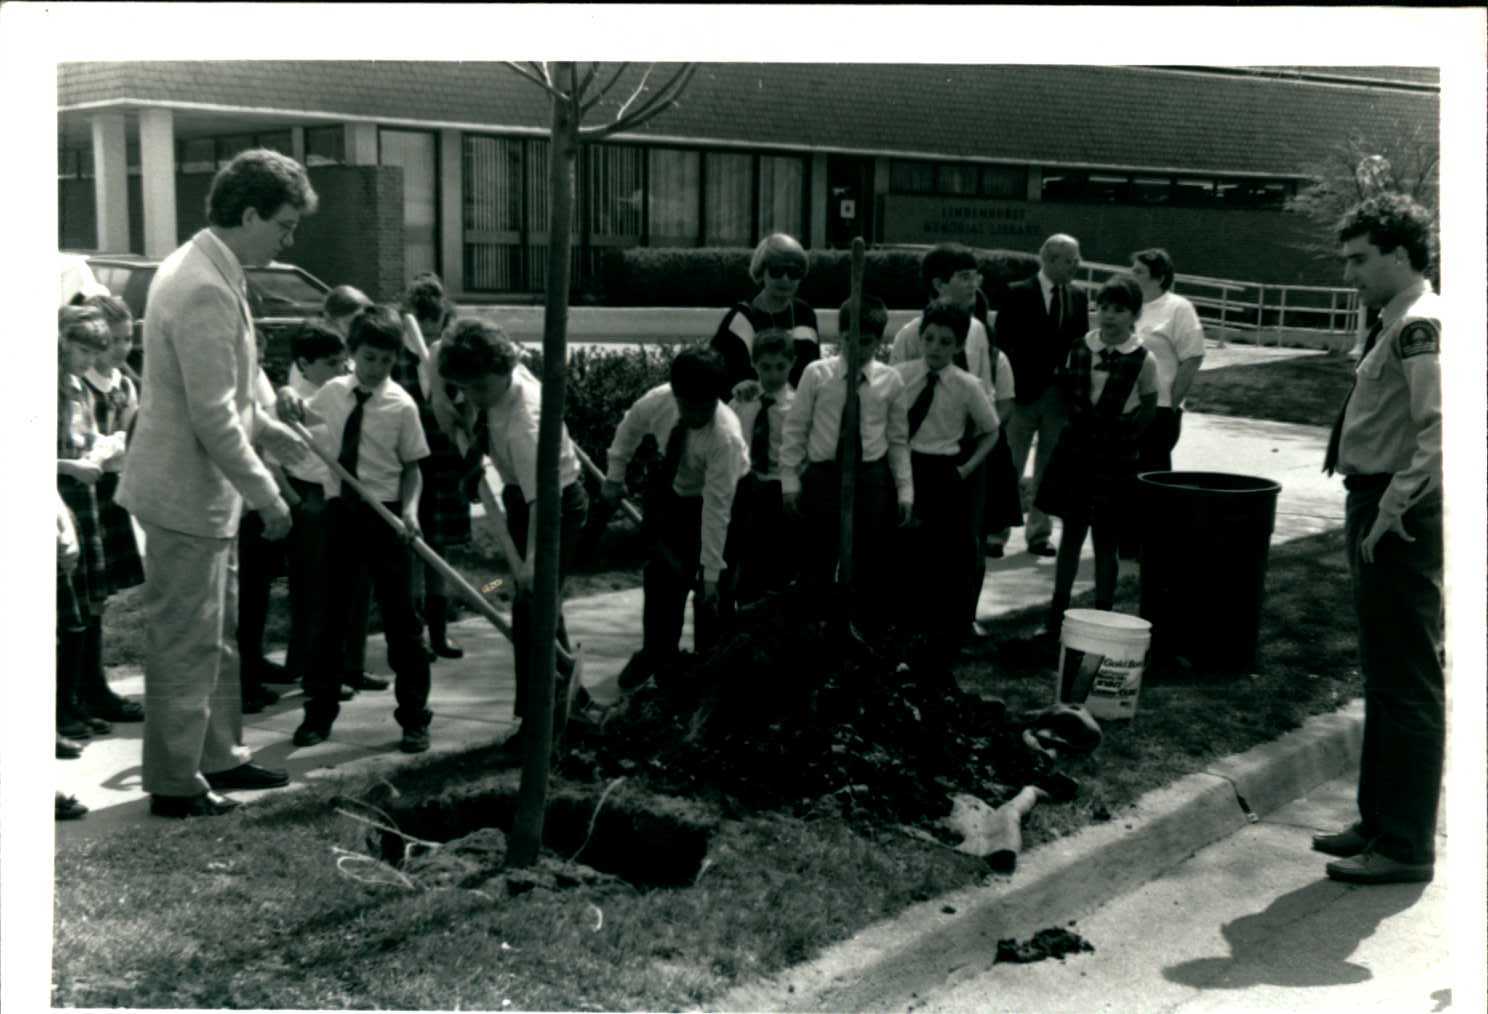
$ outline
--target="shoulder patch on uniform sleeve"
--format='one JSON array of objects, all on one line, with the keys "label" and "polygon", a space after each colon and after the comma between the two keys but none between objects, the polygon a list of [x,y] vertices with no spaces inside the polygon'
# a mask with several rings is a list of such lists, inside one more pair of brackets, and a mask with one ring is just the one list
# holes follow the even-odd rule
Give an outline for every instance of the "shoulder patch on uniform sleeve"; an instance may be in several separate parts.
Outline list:
[{"label": "shoulder patch on uniform sleeve", "polygon": [[1440,327],[1437,321],[1430,319],[1409,320],[1403,327],[1396,341],[1399,354],[1402,359],[1424,354],[1440,354]]}]

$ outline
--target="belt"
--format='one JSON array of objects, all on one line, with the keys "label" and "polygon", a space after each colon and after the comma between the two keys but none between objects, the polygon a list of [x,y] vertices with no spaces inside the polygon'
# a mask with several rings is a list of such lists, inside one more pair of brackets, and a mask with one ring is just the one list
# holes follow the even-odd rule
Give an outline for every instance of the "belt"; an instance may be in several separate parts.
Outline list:
[{"label": "belt", "polygon": [[1393,478],[1393,473],[1378,473],[1376,474],[1350,475],[1344,476],[1344,485],[1346,490],[1353,491],[1364,491],[1381,490],[1388,486]]}]

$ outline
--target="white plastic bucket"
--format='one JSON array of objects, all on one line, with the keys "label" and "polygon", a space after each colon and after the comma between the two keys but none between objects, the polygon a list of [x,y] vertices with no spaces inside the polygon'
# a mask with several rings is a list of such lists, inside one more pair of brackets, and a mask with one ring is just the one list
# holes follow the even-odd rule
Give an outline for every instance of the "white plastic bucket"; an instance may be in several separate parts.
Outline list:
[{"label": "white plastic bucket", "polygon": [[1065,611],[1061,633],[1060,661],[1055,688],[1055,703],[1080,704],[1097,720],[1128,719],[1134,717],[1150,642],[1151,624],[1144,619],[1120,613],[1087,609],[1073,609]]}]

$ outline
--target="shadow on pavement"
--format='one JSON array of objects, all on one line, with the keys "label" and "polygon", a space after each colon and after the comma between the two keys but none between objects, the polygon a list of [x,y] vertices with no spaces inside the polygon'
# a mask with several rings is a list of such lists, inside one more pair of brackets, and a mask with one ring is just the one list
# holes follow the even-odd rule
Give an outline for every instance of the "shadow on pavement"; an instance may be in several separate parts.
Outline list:
[{"label": "shadow on pavement", "polygon": [[[1348,960],[1362,941],[1371,936],[1382,921],[1411,907],[1422,897],[1427,885],[1419,884],[1364,888],[1353,888],[1324,879],[1276,898],[1265,910],[1226,923],[1220,931],[1232,950],[1229,957],[1201,958],[1165,968],[1162,973],[1167,980],[1198,989],[1237,989],[1263,985],[1297,988],[1355,984],[1371,980],[1371,970]],[[1290,945],[1277,943],[1293,924],[1310,917],[1315,926],[1310,946],[1300,951]]]}]

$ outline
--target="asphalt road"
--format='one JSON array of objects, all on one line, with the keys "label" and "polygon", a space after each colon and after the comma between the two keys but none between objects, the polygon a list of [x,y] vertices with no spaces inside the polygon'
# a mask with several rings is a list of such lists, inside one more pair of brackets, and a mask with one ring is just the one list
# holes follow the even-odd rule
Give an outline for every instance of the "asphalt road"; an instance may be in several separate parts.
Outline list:
[{"label": "asphalt road", "polygon": [[[1345,827],[1354,814],[1354,778],[1331,781],[1236,834],[1201,851],[1156,880],[1106,906],[1071,928],[1095,946],[1094,952],[1028,964],[991,964],[991,960],[955,970],[930,996],[887,999],[883,1007],[917,1011],[1130,1012],[1181,1014],[1221,1011],[1431,1012],[1451,1006],[1453,977],[1445,833],[1438,835],[1438,879],[1430,885],[1349,886],[1325,878],[1325,857],[1309,850],[1311,833]],[[1482,997],[1458,997],[1459,1009],[1473,1009]]]}]

